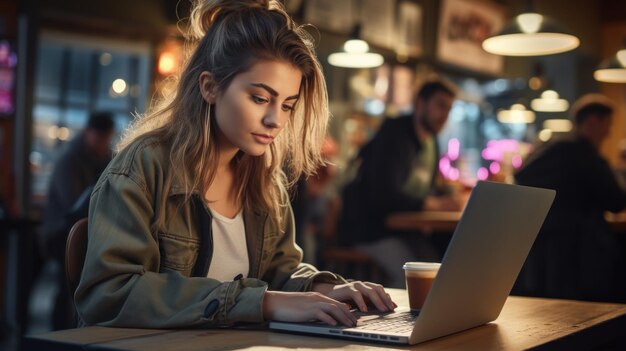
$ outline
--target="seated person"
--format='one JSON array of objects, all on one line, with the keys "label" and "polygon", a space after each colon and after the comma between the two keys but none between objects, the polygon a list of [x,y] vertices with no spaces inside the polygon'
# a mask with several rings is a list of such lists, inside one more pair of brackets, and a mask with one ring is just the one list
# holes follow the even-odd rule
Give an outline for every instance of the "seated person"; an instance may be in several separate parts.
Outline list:
[{"label": "seated person", "polygon": [[[91,191],[98,178],[111,159],[111,142],[114,132],[114,121],[112,112],[95,112],[90,115],[85,129],[69,143],[56,162],[49,185],[42,229],[43,241],[42,245],[48,258],[56,262],[60,267],[64,267],[66,242],[69,231],[76,221],[87,216],[87,212]],[[67,288],[64,274],[58,274],[57,284],[59,288],[55,303],[53,315],[53,329],[57,330],[75,327],[74,309],[71,303],[71,297]]]},{"label": "seated person", "polygon": [[565,138],[544,144],[532,154],[515,176],[517,184],[556,189],[556,198],[531,250],[514,289],[514,293],[536,296],[571,299],[608,301],[613,300],[625,300],[623,285],[624,253],[614,233],[610,231],[604,217],[605,211],[618,212],[626,207],[626,194],[619,186],[609,165],[599,152],[600,146],[609,134],[613,116],[613,105],[609,99],[599,94],[590,94],[582,97],[574,104],[571,111],[575,127],[571,134]]},{"label": "seated person", "polygon": [[389,214],[402,211],[437,210],[460,210],[461,200],[448,196],[437,196],[433,194],[435,180],[438,175],[438,147],[436,137],[447,121],[449,112],[455,97],[455,88],[446,82],[441,80],[426,82],[415,96],[414,113],[394,118],[386,118],[376,135],[359,152],[357,158],[358,170],[354,179],[346,185],[343,191],[343,207],[338,233],[339,241],[345,245],[350,245],[366,252],[381,266],[390,280],[390,287],[404,287],[404,274],[401,268],[404,262],[417,260],[434,261],[440,260],[441,255],[435,251],[430,242],[420,235],[396,232],[386,228],[385,221]]},{"label": "seated person", "polygon": [[[172,328],[229,326],[239,322],[286,321],[315,321],[353,326],[356,320],[345,301],[367,311],[367,302],[384,312],[396,307],[381,285],[367,282],[349,282],[336,274],[324,272],[301,262],[302,253],[294,241],[294,221],[286,189],[303,173],[310,174],[321,162],[320,151],[328,119],[327,94],[323,76],[311,42],[303,29],[295,25],[278,1],[223,1],[196,1],[190,17],[191,34],[195,47],[182,73],[176,93],[135,122],[119,146],[119,151],[94,188],[89,213],[89,243],[81,280],[75,294],[76,307],[82,320],[89,325],[149,328]],[[282,167],[290,171],[288,180]]]}]

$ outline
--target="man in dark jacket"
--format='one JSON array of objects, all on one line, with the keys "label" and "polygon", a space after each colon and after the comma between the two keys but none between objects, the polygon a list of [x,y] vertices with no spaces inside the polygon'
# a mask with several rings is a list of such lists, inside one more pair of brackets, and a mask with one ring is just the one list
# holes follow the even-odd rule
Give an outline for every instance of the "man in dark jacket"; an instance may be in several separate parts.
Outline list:
[{"label": "man in dark jacket", "polygon": [[609,301],[614,300],[624,301],[623,283],[624,253],[615,234],[611,232],[604,218],[605,211],[618,212],[626,207],[626,195],[619,186],[609,165],[599,152],[599,147],[609,134],[612,121],[613,108],[610,100],[600,94],[589,94],[579,99],[572,108],[575,128],[569,137],[543,145],[527,161],[522,169],[514,176],[519,184],[555,189],[557,193],[554,203],[539,234],[516,284],[514,292],[525,295],[573,299]]},{"label": "man in dark jacket", "polygon": [[[64,264],[66,239],[72,225],[79,219],[87,216],[90,191],[111,158],[110,144],[114,131],[114,124],[113,115],[108,112],[98,112],[90,115],[87,125],[83,132],[73,139],[59,157],[55,165],[49,186],[47,205],[45,211],[42,230],[44,250],[49,258],[57,262],[63,271]],[[54,329],[63,329],[73,327],[72,320],[73,306],[69,305],[70,298],[67,291],[64,274],[61,274],[58,281],[59,287],[59,293],[56,301],[53,322]]]},{"label": "man in dark jacket", "polygon": [[438,149],[436,137],[447,121],[448,115],[455,97],[455,88],[443,81],[438,80],[425,83],[414,98],[414,114],[386,119],[373,139],[360,150],[356,161],[359,165],[355,179],[346,185],[343,191],[343,208],[339,228],[339,240],[342,244],[355,247],[368,253],[384,270],[389,279],[389,286],[405,286],[402,265],[405,261],[416,260],[435,260],[439,258],[427,241],[414,234],[398,233],[386,228],[385,223],[386,217],[393,212],[426,210],[455,210],[460,208],[459,202],[452,198],[432,195],[434,181],[438,173]]}]

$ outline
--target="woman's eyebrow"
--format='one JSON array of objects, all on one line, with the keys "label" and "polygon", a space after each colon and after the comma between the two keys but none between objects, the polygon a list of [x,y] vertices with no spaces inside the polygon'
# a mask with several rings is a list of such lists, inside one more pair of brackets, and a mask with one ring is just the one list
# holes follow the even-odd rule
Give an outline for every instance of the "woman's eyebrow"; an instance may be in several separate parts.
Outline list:
[{"label": "woman's eyebrow", "polygon": [[[275,90],[269,86],[265,84],[261,83],[252,83],[249,85],[265,89],[268,93],[269,93],[274,97],[278,97],[279,95],[279,93]],[[287,97],[285,100],[299,99],[297,98],[299,98],[299,94],[298,94]]]}]

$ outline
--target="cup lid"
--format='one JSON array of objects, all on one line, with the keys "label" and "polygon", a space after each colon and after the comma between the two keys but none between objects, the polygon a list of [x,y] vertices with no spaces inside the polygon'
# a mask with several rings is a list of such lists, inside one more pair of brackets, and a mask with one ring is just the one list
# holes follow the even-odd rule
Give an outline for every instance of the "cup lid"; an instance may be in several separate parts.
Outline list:
[{"label": "cup lid", "polygon": [[441,264],[442,263],[430,262],[406,262],[403,266],[404,271],[405,270],[435,270],[440,268]]}]

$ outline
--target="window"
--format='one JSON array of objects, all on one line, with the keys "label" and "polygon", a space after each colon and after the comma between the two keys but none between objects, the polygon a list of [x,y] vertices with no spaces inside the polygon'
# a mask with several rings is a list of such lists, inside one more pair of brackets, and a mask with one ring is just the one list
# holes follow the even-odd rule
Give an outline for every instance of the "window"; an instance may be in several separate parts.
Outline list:
[{"label": "window", "polygon": [[102,38],[79,36],[54,32],[43,32],[40,39],[35,84],[35,91],[33,117],[33,136],[30,156],[33,205],[44,205],[49,181],[57,157],[68,141],[80,134],[91,112],[104,110],[111,111],[115,114],[117,136],[114,141],[118,139],[120,133],[131,121],[133,112],[141,113],[145,110],[149,91],[152,54],[148,43],[116,41]]}]

